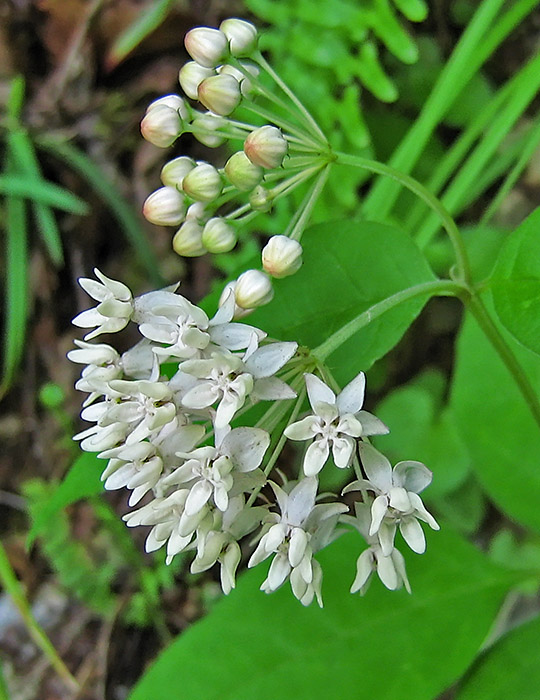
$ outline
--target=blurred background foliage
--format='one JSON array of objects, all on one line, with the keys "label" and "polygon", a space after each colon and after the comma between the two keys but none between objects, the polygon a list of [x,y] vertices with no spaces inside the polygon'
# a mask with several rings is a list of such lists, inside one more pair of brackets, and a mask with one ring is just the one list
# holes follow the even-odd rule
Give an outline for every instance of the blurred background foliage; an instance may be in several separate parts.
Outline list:
[{"label": "blurred background foliage", "polygon": [[[181,38],[192,25],[217,25],[226,15],[250,18],[261,27],[261,47],[318,120],[335,148],[390,162],[429,185],[463,225],[477,281],[488,277],[506,237],[538,204],[540,191],[539,50],[540,12],[533,0],[436,0],[319,0],[263,0],[192,2],[185,0],[9,0],[0,6],[0,197],[3,350],[0,419],[1,594],[0,598],[1,698],[125,699],[147,664],[175,636],[212,609],[219,595],[213,572],[191,576],[182,556],[167,568],[162,555],[143,555],[142,535],[128,533],[119,517],[126,509],[124,494],[102,494],[94,456],[78,454],[71,441],[81,398],[73,391],[76,369],[64,360],[74,335],[69,320],[87,304],[75,282],[97,265],[138,292],[181,279],[183,292],[195,302],[257,254],[264,236],[282,232],[303,191],[256,220],[255,232],[231,254],[185,261],[173,254],[168,230],[148,225],[140,215],[141,203],[157,185],[165,154],[142,140],[137,127],[149,101],[177,89],[177,71],[186,59]],[[257,678],[234,698],[267,697],[279,677],[297,697],[318,695],[317,667],[335,655],[336,697],[352,697],[350,688],[360,683],[357,697],[389,698],[396,689],[368,685],[392,662],[409,669],[407,698],[538,698],[536,684],[522,688],[519,673],[497,680],[508,658],[527,659],[527,650],[539,641],[535,620],[489,649],[464,678],[491,626],[491,641],[539,610],[536,593],[540,560],[540,528],[536,509],[507,475],[509,459],[516,459],[516,478],[539,490],[537,474],[538,438],[518,429],[507,435],[507,411],[515,427],[529,420],[508,379],[472,323],[464,323],[455,300],[431,301],[397,346],[370,369],[371,406],[393,429],[385,444],[394,459],[411,456],[425,461],[436,472],[429,505],[450,524],[412,578],[419,597],[392,602],[376,589],[372,602],[344,599],[340,550],[327,554],[330,628],[344,631],[337,647],[323,645],[311,659],[303,656],[326,612],[299,610],[282,595],[256,598],[253,573],[245,577],[238,592],[186,635],[181,635],[132,697],[141,700],[166,691],[178,665],[184,662],[192,678],[187,697],[209,697],[198,679],[207,680],[207,649],[228,635],[251,653],[262,646],[281,669],[277,677]],[[411,233],[437,273],[448,272],[452,253],[425,207],[390,181],[377,181],[370,190],[363,171],[336,168],[313,216],[317,223],[330,218],[392,222]],[[282,623],[294,621],[299,634],[290,642],[311,681],[295,691],[294,672],[281,658]],[[223,652],[216,660],[214,686],[248,670]],[[208,151],[188,135],[176,149],[195,158],[208,157]],[[380,654],[387,638],[410,648],[410,657]],[[346,673],[364,652],[373,675]],[[374,636],[355,635],[359,611]],[[439,641],[455,635],[454,658]],[[481,400],[496,388],[495,410]],[[483,548],[491,563],[463,540],[463,536]],[[247,608],[253,612],[250,625],[237,622]],[[211,156],[221,165],[228,155],[220,149]],[[446,599],[436,597],[448,586],[456,591]],[[533,664],[523,661],[523,673],[533,674]]]}]

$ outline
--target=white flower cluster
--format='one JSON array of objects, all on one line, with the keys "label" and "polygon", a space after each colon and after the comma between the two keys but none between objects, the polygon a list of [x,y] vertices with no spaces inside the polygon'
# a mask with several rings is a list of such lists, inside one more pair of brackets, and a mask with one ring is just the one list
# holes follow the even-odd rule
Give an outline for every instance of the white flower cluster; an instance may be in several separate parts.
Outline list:
[{"label": "white flower cluster", "polygon": [[[253,326],[233,322],[236,299],[230,290],[213,318],[170,288],[134,297],[128,287],[95,270],[97,280],[81,279],[80,284],[99,305],[76,316],[73,324],[91,330],[67,357],[85,366],[76,387],[90,394],[83,405],[82,418],[95,424],[77,435],[83,450],[95,452],[108,462],[101,476],[106,489],[130,489],[129,506],[145,503],[124,517],[128,526],[149,526],[145,549],[150,552],[165,546],[169,563],[179,551],[196,550],[190,571],[201,572],[220,562],[222,587],[226,594],[235,586],[236,571],[241,559],[240,539],[257,530],[256,547],[247,563],[250,568],[272,556],[268,576],[260,588],[270,594],[288,580],[296,598],[307,606],[314,598],[321,604],[322,570],[314,555],[340,534],[339,523],[353,524],[369,545],[357,560],[357,575],[351,590],[364,592],[374,570],[388,589],[409,588],[403,557],[393,546],[397,528],[413,552],[424,553],[425,539],[419,520],[439,529],[418,495],[431,481],[431,473],[421,462],[400,462],[393,470],[388,460],[369,443],[368,436],[387,434],[387,426],[363,408],[366,377],[360,372],[338,395],[314,373],[303,374],[312,414],[296,421],[304,399],[276,374],[282,373],[298,387],[305,364],[304,358],[295,358],[296,342],[266,342],[265,333]],[[318,494],[319,475],[331,457],[339,470],[353,467],[357,477],[342,493],[360,492],[362,500],[355,503],[355,517],[347,515],[348,505]],[[280,485],[268,479],[286,439],[309,442],[299,476]],[[121,355],[110,345],[85,342],[101,334],[121,330],[131,321],[136,324],[143,339]],[[260,400],[283,402],[272,406],[255,427],[237,424],[245,409]],[[270,487],[276,502],[272,506],[266,493],[259,506],[256,502],[263,487]],[[289,415],[283,437],[269,434]],[[269,445],[276,446],[268,457]]]},{"label": "white flower cluster", "polygon": [[[327,162],[320,154],[327,154],[329,146],[319,130],[315,129],[295,103],[277,96],[283,86],[277,83],[278,90],[266,87],[263,78],[278,79],[257,49],[258,35],[254,24],[233,17],[222,22],[219,29],[200,27],[190,30],[185,38],[185,46],[192,59],[181,68],[178,79],[185,96],[170,94],[151,102],[141,123],[141,132],[146,139],[158,147],[167,148],[183,133],[190,133],[206,146],[217,147],[229,140],[243,141],[243,148],[231,155],[221,169],[205,161],[196,161],[186,156],[178,156],[167,162],[161,170],[162,186],[146,199],[143,209],[144,216],[152,223],[177,228],[172,245],[179,255],[190,257],[231,251],[237,243],[239,230],[259,213],[269,211],[274,202],[325,169]],[[262,270],[249,270],[249,293],[245,291],[245,277],[231,287],[236,297],[237,318],[272,299],[271,277],[280,278],[296,273],[302,263],[302,248],[299,241],[316,198],[308,198],[292,222],[286,235],[273,236],[262,252]],[[273,122],[259,126],[235,119],[230,116],[239,106]],[[276,105],[301,123],[298,127],[275,112]],[[207,111],[194,109],[186,98],[199,102]]]}]

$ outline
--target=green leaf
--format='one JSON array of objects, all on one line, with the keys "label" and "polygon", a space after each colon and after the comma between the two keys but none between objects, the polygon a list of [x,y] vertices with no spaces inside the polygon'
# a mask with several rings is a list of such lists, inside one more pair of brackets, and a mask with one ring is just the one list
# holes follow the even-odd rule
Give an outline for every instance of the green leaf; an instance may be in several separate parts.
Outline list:
[{"label": "green leaf", "polygon": [[73,464],[63,481],[59,485],[34,521],[27,538],[27,546],[30,547],[35,540],[43,531],[58,512],[79,500],[102,493],[103,489],[100,477],[104,467],[104,462],[98,459],[95,453],[82,453]]},{"label": "green leaf", "polygon": [[377,407],[375,414],[392,429],[390,433],[380,438],[374,438],[374,443],[394,463],[402,460],[411,459],[422,461],[433,473],[433,481],[426,493],[428,501],[449,493],[459,487],[466,478],[470,465],[469,454],[458,432],[453,414],[450,408],[441,405],[444,383],[425,380],[443,380],[440,375],[424,376],[407,385],[392,392]]},{"label": "green leaf", "polygon": [[88,213],[88,205],[82,200],[65,189],[57,185],[32,177],[25,177],[17,175],[0,175],[0,194],[30,199],[77,215],[84,215]]},{"label": "green leaf", "polygon": [[[294,340],[313,349],[353,318],[380,301],[408,287],[434,279],[428,264],[408,235],[393,227],[372,222],[346,220],[315,225],[304,233],[305,248],[303,267],[293,276],[275,282],[275,297],[271,305],[257,310],[250,318],[254,324],[280,340]],[[408,301],[389,311],[362,329],[330,356],[329,365],[339,382],[351,379],[360,369],[366,370],[397,343],[424,305],[426,297]]]},{"label": "green leaf", "polygon": [[495,309],[500,320],[519,342],[540,355],[540,206],[512,233],[501,250],[492,277],[492,290]]},{"label": "green leaf", "polygon": [[[472,467],[484,488],[500,509],[519,522],[540,531],[540,471],[538,467],[538,455],[540,451],[540,431],[510,373],[480,329],[474,319],[467,317],[460,333],[457,345],[457,356],[450,402],[460,430],[472,458]],[[536,390],[540,392],[540,358],[522,347],[501,329],[501,331]]]},{"label": "green leaf", "polygon": [[354,576],[354,561],[364,547],[353,534],[345,536],[320,555],[325,577],[323,587],[326,608],[302,607],[287,588],[267,597],[257,589],[264,575],[257,569],[242,576],[235,591],[217,604],[211,614],[184,633],[162,654],[129,696],[129,700],[166,697],[170,700],[276,700],[347,698],[389,700],[402,696],[405,687],[407,700],[431,700],[458,678],[474,658],[513,575],[497,567],[459,537],[445,530],[430,536],[428,552],[424,557],[407,556],[413,594],[386,591],[378,581],[373,583],[365,598],[350,595],[347,590]]},{"label": "green leaf", "polygon": [[479,659],[463,686],[456,696],[456,700],[537,700],[540,683],[540,667],[538,663],[537,651],[540,646],[540,619],[535,619],[511,631],[503,637]]},{"label": "green leaf", "polygon": [[146,37],[163,23],[176,0],[157,0],[159,1],[145,4],[138,15],[135,19],[115,40],[106,58],[106,64],[109,69],[112,69],[124,60]]}]

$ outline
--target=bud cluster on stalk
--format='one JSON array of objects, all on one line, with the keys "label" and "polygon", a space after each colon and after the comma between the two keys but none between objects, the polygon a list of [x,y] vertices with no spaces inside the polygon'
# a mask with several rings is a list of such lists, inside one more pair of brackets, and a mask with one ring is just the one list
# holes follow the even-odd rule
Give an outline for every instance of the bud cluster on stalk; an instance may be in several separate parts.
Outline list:
[{"label": "bud cluster on stalk", "polygon": [[[264,331],[233,320],[239,302],[248,309],[272,293],[268,277],[256,270],[247,271],[225,291],[218,310],[212,318],[171,287],[135,297],[126,285],[95,270],[96,279],[82,278],[78,283],[98,304],[74,317],[73,324],[89,331],[67,357],[84,367],[75,388],[88,393],[80,416],[93,425],[75,436],[84,451],[95,452],[106,462],[102,475],[106,490],[128,488],[130,512],[123,517],[128,527],[147,527],[146,551],[165,548],[168,563],[182,551],[194,552],[190,570],[196,574],[219,564],[222,589],[227,594],[234,588],[246,536],[251,544],[248,568],[271,558],[271,563],[260,589],[270,594],[288,581],[295,597],[306,606],[315,599],[322,606],[322,568],[315,555],[351,526],[361,534],[367,546],[358,558],[351,592],[365,592],[374,571],[388,589],[409,589],[404,560],[394,544],[398,528],[405,543],[416,553],[424,553],[426,545],[421,521],[438,530],[438,524],[424,506],[419,493],[431,483],[431,473],[421,462],[403,461],[394,466],[370,444],[369,437],[388,433],[388,429],[377,417],[363,409],[366,376],[361,372],[338,394],[314,370],[325,377],[327,369],[307,354],[298,354],[296,342],[269,342]],[[341,494],[355,494],[352,508],[337,496],[319,492],[319,475],[337,468],[351,478]],[[140,341],[122,354],[109,344],[88,342],[103,334],[120,332],[131,322],[138,327]],[[299,466],[287,465],[287,477],[276,468],[285,439],[308,444]],[[250,426],[250,406],[265,401],[270,408]],[[309,412],[300,418],[307,393]],[[273,260],[279,260],[282,243],[278,242]]]},{"label": "bud cluster on stalk", "polygon": [[[171,245],[177,254],[188,257],[229,252],[234,248],[241,233],[259,213],[270,211],[275,201],[290,194],[292,190],[323,175],[328,165],[330,152],[328,143],[314,122],[281,82],[258,50],[258,33],[254,25],[244,20],[233,18],[222,21],[219,28],[199,27],[187,32],[185,46],[191,58],[179,71],[179,83],[184,95],[167,95],[151,102],[141,123],[143,137],[160,148],[169,148],[183,133],[189,133],[206,146],[215,148],[232,141],[241,141],[244,145],[219,165],[181,155],[166,162],[161,171],[162,186],[145,199],[143,214],[153,224],[176,228]],[[236,297],[236,318],[272,299],[272,277],[281,278],[295,273],[302,263],[300,239],[317,196],[305,201],[284,234],[271,238],[263,253],[262,270],[251,270],[247,292],[245,278],[231,286]],[[249,112],[270,122],[261,126],[233,118],[234,112],[241,107],[243,114]],[[271,88],[267,87],[269,80],[275,81]],[[199,110],[191,101],[203,107]]]}]

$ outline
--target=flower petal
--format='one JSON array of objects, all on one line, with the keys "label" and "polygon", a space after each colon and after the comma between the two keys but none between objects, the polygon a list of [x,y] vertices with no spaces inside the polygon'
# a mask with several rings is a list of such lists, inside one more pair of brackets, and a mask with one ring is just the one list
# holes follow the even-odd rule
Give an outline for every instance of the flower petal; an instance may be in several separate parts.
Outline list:
[{"label": "flower petal", "polygon": [[432,473],[423,463],[416,461],[401,461],[394,468],[394,483],[398,486],[402,486],[408,491],[419,493],[425,489],[432,482]]},{"label": "flower petal", "polygon": [[382,493],[388,493],[392,485],[392,468],[390,462],[377,450],[370,444],[365,442],[361,442],[358,447],[360,456],[364,470],[370,482]]},{"label": "flower petal", "polygon": [[308,448],[305,455],[303,465],[304,472],[307,477],[312,477],[319,473],[327,461],[329,454],[329,448],[328,441],[322,439],[320,440],[315,440]]},{"label": "flower petal", "polygon": [[313,374],[307,372],[304,376],[309,400],[312,407],[315,412],[315,404],[319,402],[323,402],[331,404],[336,404],[336,397],[331,388],[326,385],[323,381]]},{"label": "flower petal", "polygon": [[362,407],[364,401],[365,387],[366,382],[364,373],[360,372],[341,392],[337,397],[336,401],[340,415],[349,413],[352,414],[356,414]]}]

